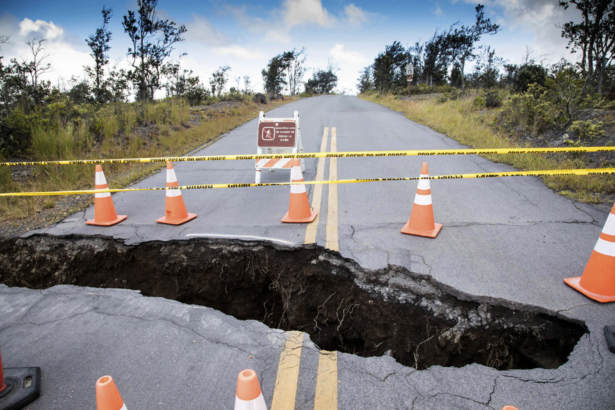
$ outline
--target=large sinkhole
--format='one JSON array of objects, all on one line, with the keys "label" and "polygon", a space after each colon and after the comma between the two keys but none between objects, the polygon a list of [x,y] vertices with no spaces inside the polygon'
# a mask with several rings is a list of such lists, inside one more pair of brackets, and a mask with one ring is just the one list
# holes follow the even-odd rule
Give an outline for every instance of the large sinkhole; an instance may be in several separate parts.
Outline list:
[{"label": "large sinkhole", "polygon": [[420,369],[434,365],[459,367],[473,363],[500,369],[556,368],[565,362],[573,348],[586,330],[582,325],[544,314],[459,299],[432,283],[429,278],[398,267],[375,271],[364,270],[355,263],[319,247],[287,248],[267,243],[239,242],[205,239],[169,242],[148,242],[132,246],[108,238],[35,236],[25,239],[6,239],[0,242],[0,284],[40,289],[59,284],[140,290],[145,296],[155,296],[213,308],[242,320],[253,319],[275,328],[306,331],[320,348],[367,356],[390,355],[402,364]]}]

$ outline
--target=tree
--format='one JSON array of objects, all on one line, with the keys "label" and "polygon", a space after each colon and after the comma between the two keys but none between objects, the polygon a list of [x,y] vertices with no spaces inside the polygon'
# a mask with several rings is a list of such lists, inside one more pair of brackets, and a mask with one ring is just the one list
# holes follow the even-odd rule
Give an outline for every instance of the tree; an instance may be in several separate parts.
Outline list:
[{"label": "tree", "polygon": [[[33,38],[25,41],[32,53],[32,60],[27,63],[24,59],[20,62],[13,58],[10,62],[10,66],[5,66],[0,63],[0,81],[1,97],[6,113],[19,102],[25,112],[29,112],[37,105],[42,104],[46,96],[48,96],[51,88],[51,82],[39,79],[42,75],[51,70],[51,64],[44,62],[49,56],[45,51],[43,44],[46,40],[43,38]],[[9,37],[4,37],[6,43]]]},{"label": "tree", "polygon": [[374,89],[373,78],[373,66],[371,65],[366,67],[361,71],[360,70],[360,75],[358,79],[358,83],[357,87],[360,93],[364,93],[370,91]]},{"label": "tree", "polygon": [[431,39],[424,44],[422,56],[423,57],[422,70],[422,81],[431,87],[434,84],[442,84],[446,82],[450,55],[448,48],[447,37],[447,32],[441,33],[440,34],[436,31]]},{"label": "tree", "polygon": [[413,64],[414,67],[413,84],[417,84],[422,78],[423,72],[423,61],[422,57],[424,48],[424,44],[420,44],[420,40],[415,43],[415,45],[408,48],[408,56],[409,62]]},{"label": "tree", "polygon": [[284,86],[288,84],[286,78],[286,71],[288,68],[290,62],[288,53],[284,53],[272,58],[265,69],[263,69],[261,73],[263,78],[264,86],[266,92],[272,100],[278,94],[280,94]]},{"label": "tree", "polygon": [[334,89],[337,85],[338,78],[335,72],[336,70],[330,62],[326,70],[319,70],[314,72],[312,78],[308,80],[305,86],[307,92],[315,94],[328,94],[332,93]]},{"label": "tree", "polygon": [[131,77],[130,73],[123,69],[117,70],[117,65],[109,72],[106,84],[107,82],[107,90],[109,93],[109,102],[125,102],[128,97],[128,93],[130,89],[130,81]]},{"label": "tree", "polygon": [[250,76],[247,76],[247,75],[243,77],[244,83],[244,88],[243,93],[247,95],[251,95],[253,92],[251,88],[251,81]]},{"label": "tree", "polygon": [[45,48],[43,47],[43,43],[48,40],[44,38],[33,37],[35,38],[25,40],[30,49],[32,54],[32,61],[28,63],[22,60],[24,70],[31,78],[31,84],[36,89],[39,84],[39,79],[41,75],[51,70],[51,63],[43,63],[50,55],[44,52]]},{"label": "tree", "polygon": [[226,83],[227,85],[228,80],[227,76],[227,72],[232,69],[228,66],[221,66],[218,70],[213,73],[210,82],[212,96],[215,95],[219,96],[223,93]]},{"label": "tree", "polygon": [[408,53],[399,41],[394,41],[392,45],[385,47],[385,51],[380,53],[376,58],[373,65],[373,73],[374,85],[377,90],[382,93],[389,91],[396,88],[407,88],[407,77],[405,73],[405,67],[408,63],[410,59]]},{"label": "tree", "polygon": [[138,18],[134,11],[128,11],[128,15],[124,15],[122,25],[132,42],[132,46],[128,50],[128,54],[132,59],[132,66],[131,77],[137,88],[137,98],[141,101],[153,100],[154,92],[161,87],[160,79],[164,74],[163,68],[165,59],[169,57],[174,49],[174,44],[185,40],[181,37],[187,30],[184,24],[178,27],[175,23],[168,20],[159,20],[156,16],[156,7],[159,0],[137,0],[138,10]]},{"label": "tree", "polygon": [[495,56],[495,50],[488,46],[487,47],[481,46],[482,52],[479,56],[477,62],[474,67],[474,72],[472,75],[473,85],[477,88],[481,87],[486,89],[495,87],[499,76],[499,67],[503,65],[504,60],[502,58]]},{"label": "tree", "polygon": [[504,64],[504,70],[505,72],[502,79],[503,82],[508,85],[513,85],[519,66],[515,64]]},{"label": "tree", "polygon": [[526,92],[531,84],[537,84],[544,87],[547,76],[547,72],[545,68],[541,65],[535,64],[523,64],[517,71],[514,80],[514,88],[516,92],[520,92],[522,93]]},{"label": "tree", "polygon": [[481,37],[486,34],[495,35],[499,30],[499,24],[491,23],[490,19],[484,17],[484,6],[479,3],[476,7],[476,23],[472,26],[462,26],[458,28],[452,28],[446,35],[446,43],[445,47],[448,49],[452,59],[452,63],[459,62],[461,73],[462,92],[465,91],[465,63],[472,60],[477,57],[474,53],[476,43],[480,41]]},{"label": "tree", "polygon": [[582,53],[582,58],[580,65],[582,73],[590,82],[594,82],[596,75],[598,76],[598,92],[602,92],[603,79],[607,68],[613,60],[615,48],[615,0],[560,0],[558,4],[566,10],[573,3],[581,13],[583,19],[581,23],[567,22],[562,28],[562,37],[569,39],[568,47],[573,54],[580,49]]},{"label": "tree", "polygon": [[109,62],[108,52],[111,48],[109,45],[112,33],[108,30],[108,26],[112,13],[112,9],[103,7],[102,10],[103,22],[102,26],[97,29],[95,34],[90,35],[85,41],[92,51],[91,55],[94,60],[94,67],[84,67],[89,77],[93,80],[94,84],[93,92],[97,102],[102,103],[108,101],[109,97],[104,81],[104,68]]},{"label": "tree", "polygon": [[298,52],[294,49],[290,52],[284,53],[283,59],[288,62],[287,70],[288,86],[289,93],[291,96],[298,93],[299,85],[303,83],[303,77],[306,71],[305,67],[304,65],[307,57],[305,54],[305,48],[303,48]]},{"label": "tree", "polygon": [[76,104],[83,104],[87,103],[92,102],[91,92],[91,88],[87,81],[79,80],[73,76],[70,81],[71,88],[66,94],[71,101]]}]

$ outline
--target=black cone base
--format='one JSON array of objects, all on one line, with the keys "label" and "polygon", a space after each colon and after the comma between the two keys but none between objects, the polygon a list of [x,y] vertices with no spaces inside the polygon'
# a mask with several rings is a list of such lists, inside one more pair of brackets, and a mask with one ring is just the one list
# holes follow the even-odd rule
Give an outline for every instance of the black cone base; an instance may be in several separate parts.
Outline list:
[{"label": "black cone base", "polygon": [[31,368],[3,368],[4,373],[6,388],[0,395],[0,409],[5,410],[19,410],[31,403],[40,396],[41,378],[41,370],[36,366]]}]

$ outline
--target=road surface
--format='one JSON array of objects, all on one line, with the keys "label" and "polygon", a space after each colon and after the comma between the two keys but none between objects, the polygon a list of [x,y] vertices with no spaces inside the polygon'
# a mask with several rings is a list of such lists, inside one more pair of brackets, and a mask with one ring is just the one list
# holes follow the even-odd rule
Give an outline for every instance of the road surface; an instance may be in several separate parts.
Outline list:
[{"label": "road surface", "polygon": [[[433,282],[459,298],[552,314],[585,324],[590,332],[582,337],[566,364],[552,371],[543,369],[500,371],[478,365],[455,368],[434,367],[419,371],[401,365],[389,356],[365,358],[339,352],[332,368],[307,335],[270,329],[258,322],[237,320],[211,309],[155,298],[146,298],[132,291],[61,286],[42,291],[0,287],[0,341],[5,367],[40,366],[43,370],[43,395],[30,409],[93,408],[95,379],[105,374],[113,374],[129,409],[189,409],[232,408],[236,374],[246,366],[258,372],[267,404],[271,404],[280,372],[298,367],[295,404],[296,408],[443,409],[498,409],[510,403],[521,409],[543,408],[574,409],[585,407],[612,409],[615,398],[612,382],[615,371],[615,356],[607,350],[603,332],[604,325],[615,325],[615,304],[597,304],[564,284],[562,279],[581,275],[608,214],[590,205],[577,203],[555,194],[535,177],[431,181],[435,220],[445,225],[436,240],[404,235],[398,231],[408,221],[416,188],[416,181],[334,185],[324,186],[316,196],[313,184],[306,187],[313,207],[320,211],[316,224],[282,224],[280,220],[288,208],[289,187],[196,190],[182,191],[189,212],[198,213],[197,219],[178,227],[156,224],[155,220],[164,215],[164,192],[126,193],[112,195],[118,214],[128,214],[128,220],[109,228],[86,226],[84,221],[93,217],[92,207],[53,226],[30,234],[111,236],[133,244],[155,240],[188,240],[198,236],[244,238],[257,237],[294,246],[315,242],[359,263],[363,268],[375,270],[395,265],[432,278]],[[389,109],[349,96],[325,96],[298,101],[266,113],[271,117],[291,117],[294,110],[300,112],[305,153],[320,151],[326,137],[326,151],[343,151],[465,148],[460,144]],[[326,159],[319,174],[317,159],[306,160],[305,180],[418,176],[422,161],[428,161],[431,175],[509,171],[514,169],[474,155],[435,157],[363,158]],[[254,161],[180,162],[174,165],[180,185],[219,183],[249,183],[254,181]],[[256,119],[235,129],[195,155],[255,154]],[[263,172],[262,182],[288,182],[289,171]],[[164,171],[136,184],[140,187],[165,186]],[[336,379],[336,404],[330,397]]]}]

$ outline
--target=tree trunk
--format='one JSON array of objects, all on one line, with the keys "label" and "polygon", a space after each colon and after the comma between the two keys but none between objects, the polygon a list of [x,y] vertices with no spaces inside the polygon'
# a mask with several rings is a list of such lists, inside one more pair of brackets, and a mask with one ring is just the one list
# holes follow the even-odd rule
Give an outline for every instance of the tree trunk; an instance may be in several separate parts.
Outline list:
[{"label": "tree trunk", "polygon": [[603,79],[605,67],[604,61],[605,63],[605,59],[603,56],[601,59],[600,65],[599,82],[598,89],[598,93],[601,94],[602,92],[602,87]]},{"label": "tree trunk", "polygon": [[465,92],[465,74],[464,76],[465,62],[466,61],[465,57],[462,57],[461,62],[461,84],[462,82],[461,92],[462,96]]}]

